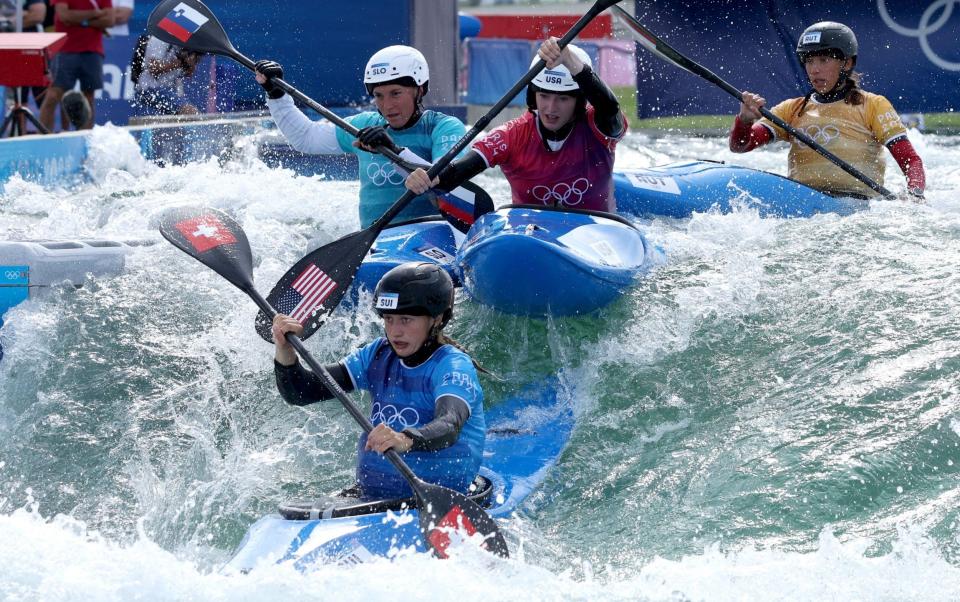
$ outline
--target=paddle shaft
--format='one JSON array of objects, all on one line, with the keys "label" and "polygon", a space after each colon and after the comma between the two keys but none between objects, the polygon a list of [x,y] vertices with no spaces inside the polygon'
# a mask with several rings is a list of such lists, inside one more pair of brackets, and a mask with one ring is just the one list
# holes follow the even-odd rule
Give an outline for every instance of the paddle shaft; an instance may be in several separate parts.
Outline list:
[{"label": "paddle shaft", "polygon": [[[344,390],[333,378],[323,365],[316,361],[305,347],[299,337],[291,333],[286,333],[285,337],[298,354],[304,361],[322,381],[329,391],[333,393],[347,411],[368,435],[374,429],[373,425],[370,421],[355,405]],[[389,449],[384,454],[387,458],[408,482],[419,498],[425,497],[419,485],[420,480],[394,449]],[[272,319],[276,316],[277,312],[270,304],[252,285],[241,288],[257,305],[264,313]]]},{"label": "paddle shaft", "polygon": [[[624,18],[629,19],[636,27],[637,31],[655,45],[657,51],[681,67],[703,78],[719,87],[741,102],[743,93],[708,69],[681,54],[646,28],[634,17],[622,9],[617,12]],[[806,134],[790,125],[764,107],[760,107],[760,113],[776,125],[784,130],[875,191],[889,199],[896,198],[894,194],[881,185],[875,182],[856,168],[829,151]]]},{"label": "paddle shaft", "polygon": [[[281,78],[271,78],[272,83],[283,90],[315,111],[341,129],[356,138],[360,130],[338,115],[314,100]],[[390,149],[379,145],[375,150],[393,162],[407,169],[411,170],[416,168]],[[255,63],[249,58],[233,49],[229,56],[252,71],[255,71]]]}]

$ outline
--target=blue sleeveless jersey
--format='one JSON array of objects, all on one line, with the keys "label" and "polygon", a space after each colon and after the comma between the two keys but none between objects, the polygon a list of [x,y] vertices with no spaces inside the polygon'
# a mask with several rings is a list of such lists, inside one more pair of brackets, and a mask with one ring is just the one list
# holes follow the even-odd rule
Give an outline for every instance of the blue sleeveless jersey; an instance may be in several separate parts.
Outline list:
[{"label": "blue sleeveless jersey", "polygon": [[[361,227],[367,227],[380,216],[407,191],[404,185],[405,176],[383,155],[364,151],[353,146],[354,138],[339,127],[336,132],[338,142],[342,151],[357,154],[359,162],[360,200],[360,215]],[[398,146],[405,147],[423,159],[432,163],[442,157],[465,133],[465,127],[458,119],[432,110],[427,110],[413,127],[399,131],[388,128],[389,134]],[[436,215],[438,211],[431,202],[432,192],[415,198],[393,221],[401,221],[429,215]],[[359,129],[370,126],[386,125],[386,121],[378,112],[366,111],[345,119]]]},{"label": "blue sleeveless jersey", "polygon": [[[423,480],[465,493],[480,468],[486,430],[483,408],[483,396],[476,372],[468,355],[450,345],[443,345],[424,363],[416,367],[407,367],[393,351],[386,339],[380,338],[351,354],[343,362],[357,388],[370,391],[372,402],[370,419],[374,426],[383,422],[398,432],[406,428],[424,426],[433,420],[436,400],[443,395],[451,395],[463,399],[470,408],[470,415],[453,445],[435,452],[408,452],[402,455],[415,474]],[[411,496],[412,492],[407,482],[382,454],[364,449],[367,437],[365,432],[358,441],[357,481],[365,498],[390,498]]]}]

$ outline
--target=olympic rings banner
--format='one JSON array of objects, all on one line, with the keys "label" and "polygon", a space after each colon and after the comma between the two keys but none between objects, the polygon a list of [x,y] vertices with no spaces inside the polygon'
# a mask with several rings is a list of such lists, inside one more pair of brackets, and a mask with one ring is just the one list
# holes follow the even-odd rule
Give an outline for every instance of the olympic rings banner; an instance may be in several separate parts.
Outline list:
[{"label": "olympic rings banner", "polygon": [[[740,89],[753,91],[766,98],[770,107],[782,100],[806,94],[810,87],[794,53],[799,34],[814,22],[827,20],[841,22],[853,28],[859,43],[858,71],[862,73],[864,89],[886,96],[900,113],[960,111],[960,0],[846,0],[837,3],[814,0],[677,0],[667,3],[650,0],[635,0],[635,13],[642,23],[686,56],[699,63]],[[692,114],[735,114],[737,101],[704,80],[665,63],[641,48],[637,53],[638,117]]]}]

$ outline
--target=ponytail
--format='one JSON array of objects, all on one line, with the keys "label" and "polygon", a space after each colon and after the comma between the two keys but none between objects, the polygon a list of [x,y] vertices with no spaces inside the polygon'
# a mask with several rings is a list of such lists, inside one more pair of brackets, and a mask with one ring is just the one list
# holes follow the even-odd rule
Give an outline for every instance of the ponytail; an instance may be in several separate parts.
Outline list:
[{"label": "ponytail", "polygon": [[470,358],[473,365],[476,370],[500,382],[504,382],[504,379],[492,372],[486,369],[476,361],[470,353],[459,343],[442,332],[442,327],[435,327],[433,334],[439,346],[448,344],[463,352]]},{"label": "ponytail", "polygon": [[862,75],[858,72],[853,71],[847,76],[843,90],[845,103],[856,106],[864,103],[865,99],[860,86]]},{"label": "ponytail", "polygon": [[794,112],[793,118],[799,118],[802,114],[805,108],[815,91],[811,89],[804,97],[802,101]]}]

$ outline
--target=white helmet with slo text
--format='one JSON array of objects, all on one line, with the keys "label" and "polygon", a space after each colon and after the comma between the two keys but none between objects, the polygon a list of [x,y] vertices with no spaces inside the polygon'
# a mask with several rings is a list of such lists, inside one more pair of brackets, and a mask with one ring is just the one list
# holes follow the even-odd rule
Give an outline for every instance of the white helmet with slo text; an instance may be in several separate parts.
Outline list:
[{"label": "white helmet with slo text", "polygon": [[429,70],[427,62],[423,54],[413,47],[402,45],[395,45],[381,49],[372,55],[365,66],[363,81],[369,94],[373,95],[373,89],[377,86],[391,83],[413,87],[424,86],[425,94],[429,84]]}]

